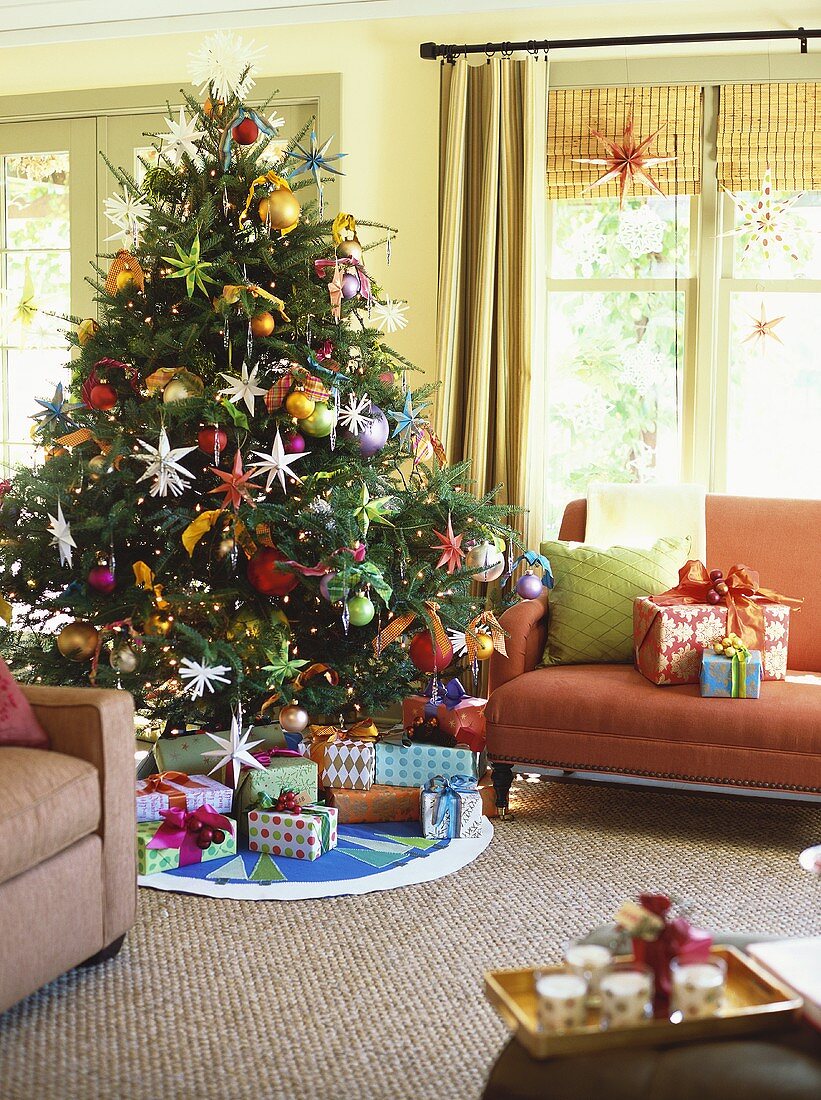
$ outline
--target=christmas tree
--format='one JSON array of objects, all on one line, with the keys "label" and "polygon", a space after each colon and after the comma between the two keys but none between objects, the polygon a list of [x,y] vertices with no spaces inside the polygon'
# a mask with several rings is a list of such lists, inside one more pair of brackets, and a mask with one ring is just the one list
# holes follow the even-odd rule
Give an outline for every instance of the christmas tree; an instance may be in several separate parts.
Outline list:
[{"label": "christmas tree", "polygon": [[410,365],[382,339],[405,324],[405,304],[393,301],[367,275],[367,247],[389,247],[396,230],[343,213],[325,217],[323,189],[341,170],[341,155],[309,129],[286,144],[273,142],[279,122],[245,104],[253,87],[254,53],[232,34],[217,34],[192,58],[192,77],[205,101],[185,93],[186,107],[167,119],[168,133],[152,135],[158,155],[137,179],[111,165],[119,190],[105,205],[120,248],[97,267],[98,320],[72,318],[70,383],[39,401],[33,420],[43,459],[2,486],[0,564],[4,649],[22,680],[125,687],[147,717],[225,726],[239,702],[247,715],[296,700],[315,718],[369,714],[402,697],[419,674],[448,667],[454,643],[475,662],[504,641],[479,585],[500,575],[513,532],[506,524],[509,509],[471,495],[466,465],[448,466],[428,418],[433,387],[408,388]]}]

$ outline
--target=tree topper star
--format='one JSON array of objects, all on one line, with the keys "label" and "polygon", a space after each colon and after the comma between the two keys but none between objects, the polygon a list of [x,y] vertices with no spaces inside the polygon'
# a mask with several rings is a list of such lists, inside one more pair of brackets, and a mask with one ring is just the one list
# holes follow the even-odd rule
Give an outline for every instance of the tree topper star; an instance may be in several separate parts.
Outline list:
[{"label": "tree topper star", "polygon": [[165,121],[169,129],[169,134],[161,136],[161,151],[176,167],[180,165],[185,155],[193,159],[198,151],[197,141],[205,136],[205,132],[196,130],[196,118],[187,119],[181,106],[179,113],[179,121],[167,117]]},{"label": "tree topper star", "polygon": [[208,737],[218,745],[219,749],[203,751],[203,757],[220,758],[208,774],[212,774],[225,766],[231,765],[234,788],[238,785],[242,766],[257,769],[263,769],[263,765],[251,754],[251,750],[261,744],[262,740],[250,741],[248,739],[253,727],[249,725],[246,731],[242,733],[238,716],[233,714],[229,738],[223,738],[216,734],[207,733]]},{"label": "tree topper star", "polygon": [[442,533],[434,529],[434,534],[440,543],[431,548],[437,551],[441,551],[441,555],[437,563],[437,568],[446,567],[449,575],[460,567],[462,561],[465,557],[465,553],[461,548],[463,533],[455,537],[452,526],[452,521],[449,514],[446,533]]},{"label": "tree topper star", "polygon": [[286,454],[279,429],[277,430],[272,449],[269,454],[261,452],[251,452],[262,461],[253,464],[253,469],[261,473],[267,473],[266,491],[270,491],[275,478],[278,478],[283,491],[287,492],[285,477],[287,474],[300,484],[302,480],[290,468],[292,463],[307,456],[310,452]]},{"label": "tree topper star", "polygon": [[266,395],[266,389],[257,385],[258,375],[258,365],[253,366],[249,376],[247,364],[243,363],[240,377],[222,373],[221,375],[230,385],[219,391],[220,395],[228,396],[230,401],[235,404],[244,401],[249,413],[253,417],[256,397]]},{"label": "tree topper star", "polygon": [[649,147],[661,131],[662,127],[644,139],[637,139],[633,133],[632,109],[627,115],[621,140],[612,140],[599,131],[591,129],[591,135],[600,140],[607,150],[607,156],[600,158],[573,158],[576,163],[605,167],[605,172],[583,190],[588,191],[595,187],[604,185],[615,179],[619,179],[619,203],[621,208],[632,185],[641,183],[660,197],[664,194],[647,170],[657,165],[674,161],[676,156],[652,157],[646,155]]},{"label": "tree topper star", "polygon": [[49,514],[49,525],[48,530],[52,537],[52,544],[58,547],[61,566],[72,567],[72,549],[76,549],[76,544],[72,536],[69,523],[65,520],[62,510],[61,504],[58,499],[57,513],[56,517]]},{"label": "tree topper star", "polygon": [[392,436],[407,436],[412,433],[420,430],[424,423],[424,418],[421,414],[428,405],[421,405],[414,410],[412,403],[412,395],[410,391],[405,394],[404,408],[400,411],[389,411],[388,416],[396,421]]},{"label": "tree topper star", "polygon": [[172,448],[165,427],[160,430],[158,443],[156,447],[141,439],[139,441],[146,453],[133,456],[146,465],[146,470],[137,481],[143,481],[153,477],[153,483],[150,489],[150,495],[164,497],[170,492],[174,496],[180,496],[186,487],[185,479],[193,480],[195,475],[179,463],[181,458],[197,449],[196,447]]},{"label": "tree topper star", "polygon": [[231,506],[236,513],[244,499],[254,509],[256,505],[250,496],[250,489],[262,489],[261,485],[250,480],[252,471],[243,471],[241,451],[237,450],[234,459],[232,470],[228,472],[223,471],[215,467],[209,467],[209,471],[215,474],[222,480],[222,484],[210,490],[210,494],[224,494],[223,507]]},{"label": "tree topper star", "polygon": [[206,273],[214,267],[214,263],[201,260],[201,242],[198,232],[187,254],[177,242],[172,242],[178,254],[178,258],[164,256],[162,260],[177,269],[166,277],[171,278],[185,278],[187,294],[190,299],[197,287],[208,297],[209,293],[206,283],[216,285],[218,281]]},{"label": "tree topper star", "polygon": [[753,322],[753,326],[747,337],[741,343],[746,343],[752,341],[755,346],[762,349],[766,346],[767,339],[770,338],[782,344],[784,343],[773,329],[786,318],[783,316],[767,320],[763,302],[760,308],[760,316],[757,318],[752,315],[748,315]]},{"label": "tree topper star", "polygon": [[367,486],[363,482],[360,508],[356,509],[354,514],[361,522],[364,534],[367,534],[371,522],[388,526],[394,526],[386,516],[392,504],[392,497],[388,496],[377,498],[371,498]]},{"label": "tree topper star", "polygon": [[181,678],[188,681],[185,689],[195,699],[203,695],[206,687],[210,693],[214,693],[216,684],[230,684],[230,677],[224,674],[231,671],[230,666],[218,665],[209,665],[204,662],[198,662],[184,657],[180,662],[179,669]]}]

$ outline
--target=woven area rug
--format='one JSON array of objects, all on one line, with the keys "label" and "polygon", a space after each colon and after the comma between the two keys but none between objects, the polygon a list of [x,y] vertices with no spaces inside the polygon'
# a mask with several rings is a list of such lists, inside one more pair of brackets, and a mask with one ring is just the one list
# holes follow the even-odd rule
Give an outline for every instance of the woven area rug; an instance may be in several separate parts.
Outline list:
[{"label": "woven area rug", "polygon": [[713,928],[789,936],[821,933],[821,882],[798,867],[797,854],[821,837],[820,808],[805,804],[584,784],[521,782],[514,786],[515,821],[496,823],[493,843],[476,861],[454,876],[396,891],[267,906],[140,890],[138,920],[120,957],[100,969],[70,973],[0,1017],[0,1094],[4,1100],[184,1100],[198,1094],[241,1100],[410,1100],[433,1094],[475,1100],[508,1033],[482,995],[484,969],[558,961],[564,941],[610,919],[620,901],[646,888],[665,889],[690,902],[693,919]]}]

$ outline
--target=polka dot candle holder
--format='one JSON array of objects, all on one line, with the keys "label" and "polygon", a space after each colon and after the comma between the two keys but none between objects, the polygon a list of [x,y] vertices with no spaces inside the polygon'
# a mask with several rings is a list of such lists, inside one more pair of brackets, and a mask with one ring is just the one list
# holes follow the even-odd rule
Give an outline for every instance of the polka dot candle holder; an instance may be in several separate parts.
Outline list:
[{"label": "polka dot candle holder", "polygon": [[713,1017],[719,1014],[723,1008],[726,979],[726,963],[722,958],[712,957],[701,961],[687,961],[675,958],[670,963],[671,983],[671,1018],[674,1022]]},{"label": "polka dot candle holder", "polygon": [[654,983],[651,969],[638,962],[613,963],[610,969],[600,980],[601,1014],[600,1021],[602,1029],[632,1027],[646,1022],[652,1019]]},{"label": "polka dot candle holder", "polygon": [[534,982],[537,999],[537,1016],[539,1029],[548,1032],[562,1032],[581,1027],[586,1023],[588,983],[584,977],[570,971],[556,971],[540,972],[536,971]]}]

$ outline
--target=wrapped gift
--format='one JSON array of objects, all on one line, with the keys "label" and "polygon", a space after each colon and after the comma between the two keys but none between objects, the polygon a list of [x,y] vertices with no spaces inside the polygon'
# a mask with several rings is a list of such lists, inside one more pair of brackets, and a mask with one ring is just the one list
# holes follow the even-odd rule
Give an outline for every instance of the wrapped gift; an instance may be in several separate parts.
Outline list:
[{"label": "wrapped gift", "polygon": [[378,734],[375,724],[368,718],[347,729],[331,726],[311,726],[306,732],[300,745],[300,752],[314,760],[320,768],[320,786],[327,787],[367,790],[373,785],[375,764],[374,743]]},{"label": "wrapped gift", "polygon": [[616,914],[616,923],[631,935],[634,959],[649,966],[654,971],[656,1008],[663,1014],[669,999],[671,987],[670,961],[677,957],[687,962],[702,961],[708,957],[713,938],[708,932],[694,927],[682,916],[671,916],[672,902],[666,895],[645,893],[639,896],[638,902],[625,902]]},{"label": "wrapped gift", "polygon": [[316,763],[311,759],[290,750],[280,749],[256,750],[251,754],[264,765],[261,769],[243,768],[235,803],[237,815],[244,827],[246,811],[255,809],[261,804],[275,802],[284,791],[294,792],[298,801],[303,805],[314,803],[318,800],[318,771]]},{"label": "wrapped gift", "polygon": [[[338,810],[338,824],[420,821],[419,787],[403,787],[374,784],[368,791],[339,788],[326,788],[325,801]],[[483,814],[487,817],[496,817],[498,813],[492,779],[488,776],[479,782],[478,791],[481,797]]]},{"label": "wrapped gift", "polygon": [[[728,608],[720,605],[674,604],[659,606],[650,597],[639,597],[634,602],[634,638],[636,667],[649,680],[658,685],[699,683],[702,652],[727,634]],[[786,678],[790,607],[764,603],[761,607],[764,624],[764,649],[759,651],[762,657],[762,678],[766,680],[782,680]]]},{"label": "wrapped gift", "polygon": [[314,805],[308,806],[298,815],[271,810],[253,810],[248,813],[248,843],[250,850],[267,853],[271,855],[308,860],[314,860],[337,846],[337,809],[332,807]]},{"label": "wrapped gift", "polygon": [[420,813],[423,836],[440,839],[477,837],[481,835],[483,824],[483,806],[476,779],[470,776],[454,775],[448,780],[440,775],[430,779],[420,791]]},{"label": "wrapped gift", "polygon": [[234,821],[206,804],[192,811],[176,808],[160,811],[162,821],[141,822],[137,826],[137,852],[138,874],[147,875],[236,854],[236,827]]},{"label": "wrapped gift", "polygon": [[407,697],[403,700],[403,726],[408,730],[419,717],[436,717],[441,729],[455,737],[457,744],[465,745],[473,751],[479,752],[485,747],[485,722],[484,713],[487,702],[484,698],[469,696],[459,680],[454,678],[444,685],[431,679],[424,694]]},{"label": "wrapped gift", "polygon": [[453,748],[405,741],[399,737],[380,741],[376,745],[376,782],[381,785],[422,787],[434,776],[457,774],[467,775],[477,779],[484,772],[482,754],[463,747]]},{"label": "wrapped gift", "polygon": [[[214,757],[206,757],[202,754],[218,747],[213,740],[203,731],[193,731],[171,736],[162,735],[153,747],[158,770],[163,771],[173,770],[192,775],[209,773],[214,767]],[[268,724],[255,726],[248,740],[262,742],[259,748],[285,747],[284,735],[279,725]],[[221,736],[230,737],[230,731],[215,731]]]},{"label": "wrapped gift", "polygon": [[718,643],[714,648],[703,650],[700,678],[700,692],[703,697],[736,698],[748,698],[755,699],[759,697],[762,668],[760,651],[749,651],[741,645],[731,645],[718,651]]},{"label": "wrapped gift", "polygon": [[161,811],[171,808],[179,808],[191,811],[208,804],[219,813],[231,813],[233,790],[211,777],[199,775],[195,777],[177,771],[167,771],[136,781],[136,800],[137,822],[161,821]]}]

